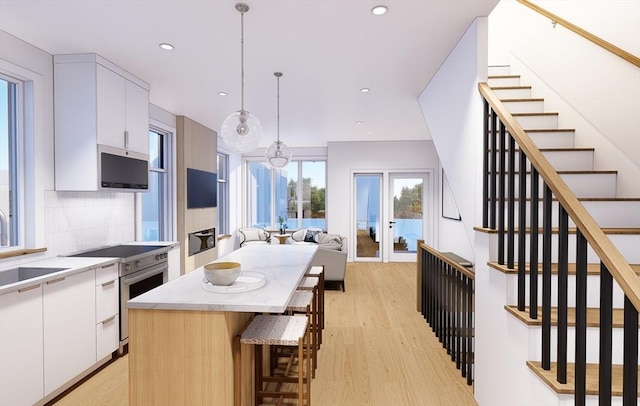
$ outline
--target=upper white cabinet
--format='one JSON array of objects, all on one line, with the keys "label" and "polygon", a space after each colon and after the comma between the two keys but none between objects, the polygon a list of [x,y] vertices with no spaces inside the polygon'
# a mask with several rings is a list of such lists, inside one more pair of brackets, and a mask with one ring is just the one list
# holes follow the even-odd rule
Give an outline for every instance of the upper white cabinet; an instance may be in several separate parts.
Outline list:
[{"label": "upper white cabinet", "polygon": [[55,170],[56,190],[100,190],[98,145],[103,145],[148,156],[149,150],[148,137],[149,123],[149,85],[96,54],[54,55],[55,160]]}]

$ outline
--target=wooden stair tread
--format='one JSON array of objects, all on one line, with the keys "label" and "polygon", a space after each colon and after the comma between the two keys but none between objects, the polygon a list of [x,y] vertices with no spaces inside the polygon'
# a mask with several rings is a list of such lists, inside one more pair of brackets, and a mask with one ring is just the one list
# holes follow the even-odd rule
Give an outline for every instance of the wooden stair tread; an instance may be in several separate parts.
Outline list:
[{"label": "wooden stair tread", "polygon": [[[629,202],[640,201],[640,197],[619,197],[621,198],[616,197],[610,198],[612,197],[577,197],[578,200],[584,202]],[[519,201],[519,197],[515,197],[514,200]],[[552,201],[557,201],[557,198],[553,197]],[[526,201],[530,201],[532,198],[526,198]]]},{"label": "wooden stair tread", "polygon": [[510,114],[514,117],[523,116],[557,116],[560,114],[556,112],[520,112],[518,113],[512,113]]},{"label": "wooden stair tread", "polygon": [[533,87],[529,86],[491,86],[489,87],[493,90],[500,90],[519,89],[529,89],[529,90]]},{"label": "wooden stair tread", "polygon": [[[575,394],[574,385],[575,387],[575,364],[571,363],[567,363],[567,384],[561,384],[556,381],[557,373],[557,363],[552,363],[549,371],[542,369],[540,361],[527,361],[527,366],[535,373],[557,393],[571,395]],[[599,379],[598,374],[599,368],[598,364],[588,364],[586,370],[586,395],[598,395],[599,389]],[[622,365],[612,365],[612,396],[622,396],[623,392],[623,369]],[[637,394],[640,396],[640,389]],[[640,380],[640,372],[638,375]],[[640,388],[640,383],[637,387]]]},{"label": "wooden stair tread", "polygon": [[[635,235],[640,234],[640,228],[626,228],[613,227],[609,228],[600,228],[605,234],[614,235]],[[489,234],[497,234],[499,230],[494,229],[479,227],[474,227],[474,231],[482,232]],[[569,234],[576,234],[577,230],[576,228],[569,228]],[[557,234],[559,229],[555,227],[552,230],[552,234]],[[529,233],[531,228],[527,227],[525,232]],[[539,228],[539,234],[542,235],[542,228]],[[518,233],[517,227],[513,232]]]},{"label": "wooden stair tread", "polygon": [[[559,152],[568,151],[566,152],[573,151],[591,151],[591,152],[595,151],[595,148],[591,147],[551,147],[547,148],[537,148],[542,152]],[[514,151],[518,154],[520,152],[520,148],[516,147]],[[495,151],[499,152],[502,150],[498,147]],[[495,150],[491,149],[490,148],[488,152],[492,152]],[[509,150],[507,147],[506,151],[508,152]]]},{"label": "wooden stair tread", "polygon": [[[541,308],[539,308],[539,317],[536,319],[532,319],[529,315],[529,307],[527,306],[524,311],[519,311],[516,305],[505,305],[504,308],[511,314],[527,325],[532,326],[542,326],[542,315]],[[587,327],[600,327],[600,308],[587,308]],[[613,309],[612,318],[612,328],[624,328],[624,309]],[[575,319],[576,321],[575,308],[569,307],[567,310],[567,322],[568,326],[575,327]],[[551,326],[557,326],[558,314],[558,307],[551,307]]]},{"label": "wooden stair tread", "polygon": [[575,132],[575,129],[571,128],[566,128],[564,129],[522,129],[526,132],[546,132],[550,133],[557,132]]},{"label": "wooden stair tread", "polygon": [[488,79],[496,79],[513,78],[520,78],[520,75],[517,75],[505,74],[503,75],[490,75],[489,74]]},{"label": "wooden stair tread", "polygon": [[544,101],[544,99],[542,98],[501,98],[500,101],[503,102],[537,102]]},{"label": "wooden stair tread", "polygon": [[[489,262],[488,265],[493,268],[497,270],[506,274],[517,274],[517,268],[509,269],[506,264],[501,265],[495,262]],[[596,263],[587,264],[587,275],[600,275],[600,264]],[[568,275],[576,275],[576,263],[568,263]],[[640,264],[630,264],[631,267],[638,276],[640,276]],[[551,268],[552,274],[558,274],[558,263],[552,263]],[[529,263],[525,263],[525,273],[529,273]],[[540,273],[541,271],[541,264],[540,266]]]}]

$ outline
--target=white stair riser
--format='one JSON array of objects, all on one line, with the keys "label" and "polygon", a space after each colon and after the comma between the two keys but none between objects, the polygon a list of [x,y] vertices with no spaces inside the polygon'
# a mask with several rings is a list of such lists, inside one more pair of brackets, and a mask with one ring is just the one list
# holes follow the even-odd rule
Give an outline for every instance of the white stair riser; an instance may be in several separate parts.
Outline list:
[{"label": "white stair riser", "polygon": [[[596,221],[600,227],[607,228],[640,228],[640,201],[581,201],[582,204]],[[552,202],[552,227],[558,227],[558,201]],[[529,200],[526,204],[527,217],[526,215],[526,225],[530,226],[530,203]],[[515,220],[517,226],[519,211],[519,203],[515,202]],[[538,210],[539,218],[542,219],[542,203],[540,203]],[[569,227],[575,227],[574,222],[569,218]]]},{"label": "white stair riser", "polygon": [[[561,151],[542,151],[543,154],[556,171],[592,171],[594,168],[594,150],[563,150]],[[520,167],[520,152],[516,150],[516,155],[514,160],[516,170],[519,171]],[[531,166],[530,161],[527,160],[526,171],[530,170]],[[509,161],[507,151],[506,163],[505,165],[508,169]]]},{"label": "white stair riser", "polygon": [[489,66],[488,69],[488,75],[490,76],[505,75],[509,75],[510,73],[510,66],[506,65],[501,65],[497,66]]},{"label": "white stair riser", "polygon": [[[581,174],[565,173],[559,175],[578,198],[614,198],[616,195],[616,173],[593,173]],[[515,186],[514,191],[516,197],[518,197],[519,191],[519,174],[515,175]],[[527,179],[526,196],[530,198],[530,174],[527,174]],[[539,182],[540,185],[538,195],[541,199],[543,190],[542,179]]]},{"label": "white stair riser", "polygon": [[517,101],[519,102],[511,101],[503,101],[504,105],[510,113],[540,113],[544,112],[544,101]]},{"label": "white stair riser", "polygon": [[[599,363],[599,354],[600,332],[599,328],[589,327],[587,330],[587,342],[586,363]],[[542,328],[539,326],[530,326],[530,360],[537,361],[541,361],[542,357]],[[612,364],[623,364],[624,337],[622,328],[614,328],[612,331]],[[567,327],[567,361],[571,363],[575,363],[575,327]],[[552,363],[557,361],[557,327],[552,326],[551,331],[551,343],[550,354]]]},{"label": "white stair riser", "polygon": [[502,99],[505,98],[531,98],[531,88],[501,89],[495,88],[497,89],[492,89],[494,93],[497,97]]},{"label": "white stair riser", "polygon": [[491,87],[510,86],[520,86],[520,78],[518,77],[510,77],[504,78],[488,78],[487,84]]},{"label": "white stair riser", "polygon": [[[629,264],[640,264],[640,235],[631,235],[609,234],[607,236]],[[570,263],[576,263],[576,234],[569,234],[568,239],[568,258]],[[553,263],[557,262],[558,254],[558,234],[552,234],[551,251],[551,259]],[[587,261],[590,263],[600,263],[600,260],[591,247],[587,243]],[[491,254],[491,261],[497,261],[497,233],[492,239],[491,244],[495,249]],[[538,241],[538,254],[539,262],[542,262],[542,243],[543,237],[539,234]],[[525,240],[527,262],[529,262],[530,255],[529,252],[529,243],[530,237],[527,233]],[[518,235],[515,235],[514,257],[517,265],[518,251]],[[506,258],[507,243],[505,234],[505,262]]]},{"label": "white stair riser", "polygon": [[574,146],[574,131],[550,132],[543,132],[527,131],[527,135],[531,138],[538,148],[569,148]]},{"label": "white stair riser", "polygon": [[558,129],[558,115],[542,115],[540,116],[516,116],[514,117],[523,129]]},{"label": "white stair riser", "polygon": [[[594,308],[600,307],[600,275],[587,275],[587,307]],[[513,274],[509,279],[507,284],[509,305],[517,305],[517,275]],[[575,307],[576,291],[576,275],[568,275],[568,287],[567,291],[569,307]],[[614,280],[613,287],[613,308],[623,308],[624,304],[624,293]],[[557,307],[558,293],[558,280],[557,275],[552,274],[551,301],[553,307]],[[542,276],[538,275],[538,298],[539,314],[541,314],[542,296]],[[527,276],[525,286],[525,304],[529,307],[529,295],[530,283],[529,276]],[[542,267],[539,265],[539,273],[542,274]]]}]

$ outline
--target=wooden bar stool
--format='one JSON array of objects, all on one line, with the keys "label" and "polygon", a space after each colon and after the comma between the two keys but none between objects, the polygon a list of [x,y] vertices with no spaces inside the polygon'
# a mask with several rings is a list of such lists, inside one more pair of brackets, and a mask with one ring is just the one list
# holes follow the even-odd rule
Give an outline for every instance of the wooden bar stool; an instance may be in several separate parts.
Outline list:
[{"label": "wooden bar stool", "polygon": [[[324,270],[324,266],[313,266],[306,272],[305,276],[312,277],[319,277],[319,308],[320,326],[323,330],[325,326],[324,321]],[[322,344],[322,340],[318,344]]]},{"label": "wooden bar stool", "polygon": [[[310,324],[307,317],[298,315],[257,315],[240,335],[236,336],[237,347],[235,365],[240,366],[240,344],[246,344],[255,345],[255,359],[254,372],[255,376],[254,405],[260,405],[263,398],[276,398],[281,402],[285,399],[297,399],[298,406],[310,405],[311,371],[311,365]],[[298,363],[296,376],[291,376],[290,371],[286,371],[282,376],[263,375],[262,352],[263,345],[297,347],[297,355]],[[236,386],[240,389],[240,373],[236,370]],[[297,391],[290,390],[290,384],[297,384]],[[240,398],[236,394],[235,404],[240,405]],[[270,383],[275,383],[275,389],[270,388]]]},{"label": "wooden bar stool", "polygon": [[[312,369],[312,378],[315,378],[315,371],[317,368],[317,335],[313,333],[314,328],[314,315],[316,312],[314,297],[312,291],[295,291],[286,310],[287,314],[291,315],[296,314],[305,314],[309,321],[311,331]],[[292,347],[272,346],[272,362],[271,366],[272,370],[272,375],[277,362],[278,357],[284,355],[290,357],[289,363],[296,356],[290,352],[287,354],[283,349]]]},{"label": "wooden bar stool", "polygon": [[[305,276],[298,285],[297,290],[306,291],[312,291],[314,296],[315,307],[316,311],[313,318],[314,320],[311,327],[312,333],[316,335],[317,339],[315,342],[318,344],[318,349],[320,348],[320,344],[322,341],[322,328],[320,328],[319,303],[319,280],[321,280],[317,277],[309,277]],[[313,328],[317,326],[319,328]]]}]

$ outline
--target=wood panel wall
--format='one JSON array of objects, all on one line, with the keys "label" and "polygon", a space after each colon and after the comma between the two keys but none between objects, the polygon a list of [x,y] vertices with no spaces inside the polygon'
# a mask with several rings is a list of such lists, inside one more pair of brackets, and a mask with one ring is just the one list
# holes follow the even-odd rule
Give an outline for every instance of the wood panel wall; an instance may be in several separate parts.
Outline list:
[{"label": "wood panel wall", "polygon": [[217,132],[210,129],[184,116],[176,116],[177,141],[177,236],[181,244],[181,275],[212,261],[218,257],[217,242],[215,248],[190,256],[188,255],[189,249],[188,233],[216,227],[217,217],[217,208],[187,209],[187,190],[186,177],[187,167],[217,173]]}]

